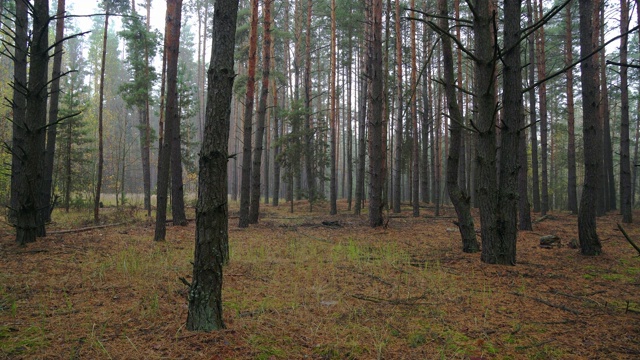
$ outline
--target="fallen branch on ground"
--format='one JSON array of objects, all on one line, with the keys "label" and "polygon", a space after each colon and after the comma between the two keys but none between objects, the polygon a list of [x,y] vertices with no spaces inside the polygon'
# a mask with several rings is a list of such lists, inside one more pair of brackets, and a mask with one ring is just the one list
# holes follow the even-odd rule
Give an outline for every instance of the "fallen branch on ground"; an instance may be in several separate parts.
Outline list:
[{"label": "fallen branch on ground", "polygon": [[634,248],[639,254],[640,256],[640,247],[637,246],[631,239],[623,228],[618,222],[617,225],[620,230],[626,239]]},{"label": "fallen branch on ground", "polygon": [[122,223],[109,224],[86,227],[82,228],[65,230],[53,231],[49,232],[48,235],[57,235],[71,233],[75,233],[89,231],[103,228],[119,226],[127,224],[126,222],[120,222]]}]

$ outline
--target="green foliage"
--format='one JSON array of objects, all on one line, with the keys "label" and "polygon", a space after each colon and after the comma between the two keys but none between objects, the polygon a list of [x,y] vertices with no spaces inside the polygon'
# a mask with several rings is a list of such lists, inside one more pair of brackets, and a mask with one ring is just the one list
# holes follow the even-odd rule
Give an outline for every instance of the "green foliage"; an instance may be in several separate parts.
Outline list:
[{"label": "green foliage", "polygon": [[67,193],[71,197],[76,192],[91,189],[93,160],[92,155],[94,151],[92,134],[86,119],[86,111],[89,106],[90,99],[88,86],[84,84],[84,78],[87,74],[85,61],[82,54],[83,50],[81,38],[72,38],[65,43],[65,66],[67,71],[74,71],[61,79],[61,95],[59,107],[59,118],[64,120],[60,122],[58,126],[54,170],[54,188],[62,192],[63,203],[71,203],[73,199],[66,199]]},{"label": "green foliage", "polygon": [[123,18],[123,25],[124,29],[118,33],[125,41],[128,55],[125,62],[127,69],[131,75],[130,79],[120,86],[119,90],[128,107],[141,107],[145,106],[147,101],[151,103],[151,90],[157,78],[157,74],[154,67],[150,65],[147,68],[147,59],[145,53],[150,61],[155,57],[159,43],[158,42],[160,35],[158,31],[147,31],[146,25],[135,12],[130,16]]}]

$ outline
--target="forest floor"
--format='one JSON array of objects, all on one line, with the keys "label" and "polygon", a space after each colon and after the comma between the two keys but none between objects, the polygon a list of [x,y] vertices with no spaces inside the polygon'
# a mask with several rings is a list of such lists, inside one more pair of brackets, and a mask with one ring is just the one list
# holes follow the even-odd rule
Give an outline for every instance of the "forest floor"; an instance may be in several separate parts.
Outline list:
[{"label": "forest floor", "polygon": [[[90,214],[55,212],[48,236],[24,247],[15,245],[13,229],[0,221],[0,358],[21,359],[588,359],[640,359],[640,258],[615,225],[621,216],[613,213],[598,219],[598,230],[605,252],[599,257],[585,257],[567,245],[577,236],[577,217],[557,211],[528,232],[519,232],[517,266],[500,266],[481,264],[479,254],[463,254],[452,208],[444,208],[440,217],[434,217],[432,207],[421,208],[421,217],[413,218],[408,207],[400,214],[391,214],[387,228],[370,229],[366,215],[356,216],[346,211],[346,203],[339,203],[340,215],[328,216],[327,204],[318,204],[310,214],[307,202],[298,202],[292,214],[287,203],[278,208],[264,205],[260,224],[244,229],[237,228],[237,205],[232,204],[230,224],[230,264],[225,268],[223,291],[225,330],[205,334],[186,331],[187,288],[178,278],[190,279],[194,240],[194,221],[185,227],[168,227],[166,242],[153,242],[153,222],[144,218],[141,210],[104,209],[105,222],[126,224],[80,232],[54,233],[61,230],[91,226]],[[549,249],[538,246],[541,235],[557,235],[563,245]],[[640,243],[639,222],[625,226],[630,237]]]}]

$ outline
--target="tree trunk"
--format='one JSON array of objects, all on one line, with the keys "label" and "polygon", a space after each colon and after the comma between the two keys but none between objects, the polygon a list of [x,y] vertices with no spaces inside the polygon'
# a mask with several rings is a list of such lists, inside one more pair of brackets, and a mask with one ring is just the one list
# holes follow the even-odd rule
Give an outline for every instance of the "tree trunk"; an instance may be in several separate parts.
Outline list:
[{"label": "tree trunk", "polygon": [[395,128],[393,180],[393,213],[401,213],[402,187],[402,162],[403,118],[404,100],[403,102],[402,49],[401,16],[400,7],[400,1],[395,1],[395,21],[396,43],[396,66],[398,102],[397,109],[397,114]]},{"label": "tree trunk", "polygon": [[498,220],[496,224],[499,242],[491,244],[493,249],[491,257],[483,257],[486,261],[495,255],[496,263],[506,265],[515,265],[516,261],[518,187],[518,143],[524,123],[523,112],[522,77],[520,50],[520,40],[521,28],[520,24],[522,0],[506,0],[504,6],[504,44],[503,63],[503,88],[512,90],[503,92],[503,104],[504,116],[502,120],[500,162],[498,190]]},{"label": "tree trunk", "polygon": [[16,0],[15,5],[16,17],[14,21],[15,25],[15,46],[13,64],[14,78],[12,108],[13,115],[12,124],[12,149],[11,188],[9,212],[8,214],[9,222],[13,225],[17,225],[17,220],[18,212],[21,206],[19,202],[19,195],[21,191],[21,187],[25,185],[24,180],[24,168],[26,150],[24,149],[26,138],[26,95],[27,85],[28,23],[28,13],[27,4],[21,0]]},{"label": "tree trunk", "polygon": [[99,224],[99,214],[104,162],[104,151],[103,128],[104,96],[104,86],[106,62],[106,51],[108,34],[109,16],[109,9],[108,2],[106,2],[105,11],[105,18],[103,40],[103,45],[101,62],[99,94],[98,115],[98,156],[97,175],[94,202],[94,222]]},{"label": "tree trunk", "polygon": [[45,215],[47,222],[51,220],[51,210],[52,187],[54,159],[56,144],[57,128],[60,88],[60,78],[63,48],[64,26],[65,0],[58,0],[55,43],[53,62],[52,79],[50,92],[51,96],[49,110],[49,126],[47,130],[47,139],[45,161],[45,179],[43,189],[46,195],[44,200],[47,207]]},{"label": "tree trunk", "polygon": [[[598,83],[596,79],[597,72],[596,59],[590,57],[581,62],[583,110],[583,123],[584,157],[585,168],[584,183],[578,215],[578,227],[579,239],[582,255],[599,255],[601,251],[601,244],[597,234],[596,225],[596,209],[599,186],[599,171],[601,155],[601,131],[599,117],[599,108],[600,94]],[[580,20],[580,53],[582,59],[588,56],[596,48],[593,39],[593,0],[579,0]]]},{"label": "tree trunk", "polygon": [[335,0],[331,0],[331,69],[330,92],[330,119],[331,142],[330,149],[331,153],[330,158],[331,165],[330,166],[331,173],[330,190],[330,214],[333,215],[337,214],[337,149],[337,135],[338,113],[336,105],[336,75],[337,71],[336,26],[336,16],[335,11],[336,5]]},{"label": "tree trunk", "polygon": [[382,210],[384,206],[382,195],[384,183],[384,175],[382,172],[383,162],[386,160],[382,158],[383,153],[382,148],[384,145],[382,140],[383,112],[383,98],[382,87],[383,83],[382,64],[382,0],[371,0],[372,21],[370,49],[369,57],[371,64],[369,76],[371,83],[371,87],[369,95],[370,114],[369,123],[369,173],[370,177],[369,182],[369,222],[371,227],[375,227],[383,225],[383,221]]},{"label": "tree trunk", "polygon": [[493,54],[495,45],[491,33],[492,22],[493,18],[489,10],[489,0],[475,0],[474,28],[475,36],[475,58],[476,56],[474,89],[476,100],[476,111],[477,115],[476,126],[478,132],[476,160],[478,167],[478,200],[480,211],[482,242],[482,250],[481,261],[488,263],[502,263],[507,260],[502,254],[495,252],[497,246],[500,242],[497,225],[498,217],[499,196],[497,187],[495,115],[496,111],[495,96],[495,88],[492,84],[495,68]]},{"label": "tree trunk", "polygon": [[[150,108],[150,95],[145,96],[145,102],[144,115],[142,119],[141,130],[141,158],[143,173],[144,208],[147,212],[147,216],[151,218],[151,158],[150,154],[151,144]],[[149,50],[147,46],[145,46],[145,75],[146,79],[150,79],[149,69],[150,65]],[[151,32],[150,24],[151,0],[146,0],[146,7],[147,16],[146,21],[146,28],[147,32]],[[144,130],[144,136],[142,133]]]},{"label": "tree trunk", "polygon": [[[535,88],[532,88],[529,92],[529,105],[531,140],[531,157],[532,179],[532,192],[533,212],[541,212],[539,174],[538,151],[537,119],[536,108],[536,101]],[[535,83],[535,33],[533,33],[528,37],[529,59],[529,86]],[[532,0],[527,0],[527,27],[532,28],[534,20]]]},{"label": "tree trunk", "polygon": [[267,101],[269,92],[269,85],[271,53],[271,8],[273,0],[264,0],[263,7],[263,15],[264,19],[263,27],[264,31],[263,46],[263,57],[262,84],[257,114],[255,142],[255,148],[253,154],[253,160],[251,178],[251,196],[249,216],[249,223],[252,224],[258,223],[261,194],[261,167],[267,105]]},{"label": "tree trunk", "polygon": [[353,52],[353,42],[352,29],[350,26],[348,37],[348,54],[347,77],[347,111],[346,122],[347,130],[346,166],[347,166],[346,173],[347,177],[346,182],[346,193],[348,206],[347,211],[352,211],[353,191],[353,141],[352,118],[352,74]]},{"label": "tree trunk", "polygon": [[199,163],[199,173],[198,200],[196,212],[196,232],[193,277],[190,289],[188,314],[186,326],[188,330],[207,331],[222,329],[225,327],[222,317],[222,294],[223,266],[228,260],[229,253],[228,244],[227,161],[232,92],[235,75],[233,68],[236,24],[238,5],[238,0],[216,0],[212,31],[213,47],[208,75],[208,85],[205,132]]},{"label": "tree trunk", "polygon": [[[568,209],[574,214],[578,214],[577,195],[576,153],[575,144],[575,122],[574,99],[573,88],[574,84],[573,79],[573,68],[569,68],[566,73],[567,81],[566,85],[567,93],[567,114],[568,136],[567,164],[568,168]],[[573,63],[572,42],[572,25],[571,6],[566,6],[565,37],[565,64],[568,66]]]},{"label": "tree trunk", "polygon": [[[412,198],[413,216],[417,218],[420,214],[420,203],[419,192],[420,188],[419,149],[419,141],[417,106],[417,93],[418,83],[417,76],[416,41],[416,21],[410,21],[411,51],[411,84],[413,91],[412,91],[410,100],[411,106],[412,130],[412,175]],[[415,9],[415,0],[411,0],[411,8]],[[412,12],[412,16],[415,16],[415,12]]]},{"label": "tree trunk", "polygon": [[174,132],[179,131],[175,124],[179,122],[179,116],[177,104],[177,69],[181,20],[182,8],[182,0],[167,0],[167,10],[165,34],[165,47],[166,61],[167,91],[165,116],[166,122],[164,132],[164,140],[159,152],[158,167],[156,223],[154,241],[164,241],[166,234],[166,219],[168,187],[172,154],[172,143],[174,136]]},{"label": "tree trunk", "polygon": [[[541,162],[541,215],[545,215],[549,209],[548,176],[548,120],[546,83],[541,83],[538,88],[538,92],[540,101],[540,124]],[[540,27],[538,31],[537,46],[536,45],[537,55],[538,80],[546,78],[546,56],[545,45],[546,41],[545,36],[544,27]],[[543,15],[542,0],[539,0],[536,20],[539,22]]]},{"label": "tree trunk", "polygon": [[[459,231],[462,239],[463,251],[467,253],[479,252],[479,245],[476,238],[473,217],[471,216],[469,198],[465,192],[459,187],[458,168],[460,155],[462,134],[462,128],[463,118],[459,106],[455,88],[453,54],[451,44],[451,40],[447,35],[443,35],[441,39],[442,43],[445,89],[447,102],[448,112],[452,120],[450,130],[451,134],[450,149],[447,160],[446,180],[448,192],[457,214]],[[444,30],[449,28],[448,20],[449,15],[447,5],[447,0],[438,0],[439,16],[439,27]]]},{"label": "tree trunk", "polygon": [[[605,211],[614,210],[617,208],[616,203],[616,194],[614,174],[613,152],[613,148],[611,136],[610,118],[609,111],[609,96],[606,71],[606,58],[605,54],[606,48],[603,48],[599,54],[600,64],[600,81],[602,102],[600,108],[603,126],[603,149],[604,179]],[[605,40],[604,5],[601,5],[602,9],[599,11],[601,24],[600,29],[600,43],[604,43]]]},{"label": "tree trunk", "polygon": [[314,173],[314,155],[313,142],[314,136],[312,128],[312,104],[311,93],[312,89],[311,74],[311,35],[313,31],[311,27],[312,13],[313,2],[310,0],[307,3],[306,29],[305,44],[305,71],[304,75],[305,89],[305,150],[305,162],[307,178],[307,183],[309,203],[309,210],[313,211],[313,205],[316,200],[316,177]]},{"label": "tree trunk", "polygon": [[[358,158],[358,163],[356,177],[356,189],[354,214],[360,215],[365,196],[364,192],[366,152],[366,137],[365,133],[366,129],[367,111],[368,107],[367,101],[367,97],[369,85],[367,78],[371,64],[369,57],[370,48],[368,44],[371,38],[371,25],[365,25],[364,46],[361,63],[362,72],[359,98],[358,129],[358,148],[357,152]],[[370,19],[371,14],[369,10],[366,13],[367,19]]]},{"label": "tree trunk", "polygon": [[[242,172],[240,202],[239,227],[244,228],[248,227],[250,220],[250,213],[251,173],[252,131],[253,127],[252,125],[254,101],[257,44],[258,10],[258,0],[251,0],[251,15],[249,45],[248,74],[245,99],[244,120],[243,150],[242,161]],[[261,170],[257,169],[258,173]]]},{"label": "tree trunk", "polygon": [[[620,54],[620,62],[623,66],[620,69],[621,110],[620,127],[620,196],[622,219],[623,223],[632,223],[632,217],[631,173],[630,161],[629,128],[629,102],[628,79],[628,67],[624,65],[628,60],[628,36],[624,35],[621,39]],[[629,24],[629,6],[627,0],[620,0],[620,17],[621,21],[620,32],[624,34],[628,32]]]},{"label": "tree trunk", "polygon": [[281,151],[280,140],[280,124],[279,113],[280,111],[278,103],[278,89],[276,85],[276,81],[274,78],[273,83],[273,96],[274,118],[273,132],[274,132],[274,162],[273,174],[274,172],[273,191],[273,196],[272,206],[276,207],[279,206],[280,188],[280,178],[281,168],[279,158],[278,158]]}]

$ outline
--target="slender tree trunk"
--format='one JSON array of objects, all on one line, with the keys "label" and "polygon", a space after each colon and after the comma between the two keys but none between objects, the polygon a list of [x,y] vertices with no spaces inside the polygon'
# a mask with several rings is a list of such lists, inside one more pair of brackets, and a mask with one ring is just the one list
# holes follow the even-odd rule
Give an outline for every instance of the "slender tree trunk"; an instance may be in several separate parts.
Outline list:
[{"label": "slender tree trunk", "polygon": [[179,131],[175,124],[179,121],[179,115],[177,105],[177,84],[176,84],[182,7],[182,0],[167,0],[167,10],[165,34],[165,45],[167,85],[167,94],[165,114],[166,122],[164,132],[164,140],[159,152],[158,167],[157,200],[156,222],[154,240],[157,241],[164,241],[166,236],[166,222],[167,200],[169,182],[170,168],[172,157],[172,142],[175,131]]},{"label": "slender tree trunk", "polygon": [[[447,102],[448,112],[452,120],[450,130],[451,134],[450,149],[447,160],[446,180],[448,192],[457,214],[459,231],[462,239],[463,251],[467,253],[479,252],[479,245],[476,238],[473,217],[471,216],[469,198],[465,192],[459,187],[458,170],[461,146],[463,117],[459,107],[455,86],[454,77],[454,67],[451,40],[448,36],[444,35],[441,39],[442,43],[445,89]],[[439,16],[439,27],[442,29],[449,29],[447,0],[438,0]]]},{"label": "slender tree trunk", "polygon": [[109,17],[109,7],[107,1],[105,11],[105,18],[103,40],[103,45],[101,63],[99,93],[98,116],[98,156],[97,175],[94,202],[94,222],[99,224],[99,214],[104,162],[104,151],[103,128],[104,88],[106,61],[106,53]]},{"label": "slender tree trunk", "polygon": [[[535,90],[533,87],[529,92],[529,105],[531,140],[531,152],[532,184],[532,190],[533,212],[541,212],[541,206],[539,176],[538,147],[536,100]],[[535,39],[536,35],[533,33],[528,37],[529,59],[529,85],[535,84]],[[532,0],[527,0],[527,27],[532,28],[534,19]]]},{"label": "slender tree trunk", "polygon": [[[548,120],[546,83],[542,83],[538,88],[538,92],[540,100],[540,124],[541,162],[541,215],[545,215],[549,209],[548,174]],[[545,47],[546,41],[545,36],[544,27],[540,27],[538,31],[538,36],[536,49],[537,55],[538,80],[546,78],[546,54]],[[539,0],[536,20],[539,22],[543,15],[542,0]]]},{"label": "slender tree trunk", "polygon": [[[628,79],[628,67],[623,65],[620,69],[621,110],[620,127],[620,198],[622,218],[623,223],[632,223],[631,171],[629,153],[629,102]],[[627,0],[620,0],[620,17],[621,21],[620,32],[624,34],[628,32],[629,24],[629,6]],[[620,62],[625,65],[628,60],[628,36],[624,35],[621,39],[620,54]]]},{"label": "slender tree trunk", "polygon": [[346,190],[348,207],[347,211],[352,211],[353,183],[353,151],[352,116],[352,74],[353,51],[352,29],[350,26],[348,36],[348,54],[347,77],[347,113],[346,120],[347,132],[346,136],[347,140],[346,157],[347,169]]},{"label": "slender tree trunk", "polygon": [[16,18],[14,19],[15,27],[15,46],[13,64],[14,76],[12,110],[13,114],[12,125],[12,151],[11,188],[9,212],[9,222],[13,225],[17,225],[17,220],[18,212],[21,207],[19,198],[20,196],[21,187],[25,185],[24,180],[24,171],[23,166],[26,161],[25,157],[26,151],[24,148],[26,139],[26,109],[27,73],[28,20],[28,13],[27,4],[21,0],[16,0],[15,3]]},{"label": "slender tree trunk", "polygon": [[253,154],[253,158],[251,180],[251,198],[249,216],[249,223],[252,224],[258,223],[259,213],[259,207],[261,195],[261,166],[263,147],[267,103],[269,91],[269,85],[271,53],[271,8],[273,0],[264,0],[263,5],[263,27],[264,31],[263,46],[263,57],[262,84],[257,114],[255,142],[255,148]]},{"label": "slender tree trunk", "polygon": [[[567,114],[568,136],[567,164],[568,168],[568,209],[574,214],[578,214],[577,195],[576,153],[575,144],[575,119],[573,87],[574,86],[573,77],[573,69],[569,68],[566,73],[567,81],[566,85],[567,93]],[[571,6],[566,6],[565,39],[565,63],[567,66],[573,63],[572,42],[572,25]]]},{"label": "slender tree trunk", "polygon": [[[411,84],[413,91],[412,91],[410,100],[411,106],[412,130],[412,135],[413,139],[412,144],[412,198],[413,216],[417,218],[420,214],[420,203],[419,192],[420,188],[419,149],[419,141],[417,106],[417,94],[418,82],[417,78],[416,31],[416,21],[410,21],[411,51]],[[411,8],[415,10],[415,0],[411,0]],[[415,16],[415,12],[411,13]]]},{"label": "slender tree trunk", "polygon": [[[143,172],[144,207],[147,212],[147,216],[151,218],[151,158],[150,154],[151,144],[150,106],[150,96],[148,93],[145,97],[144,111],[140,130],[141,134],[141,157]],[[148,80],[150,78],[149,71],[150,66],[149,51],[148,47],[145,47],[145,76]],[[146,22],[146,28],[147,32],[151,31],[150,26],[151,0],[146,0],[146,11],[147,15]]]},{"label": "slender tree trunk", "polygon": [[382,66],[382,0],[371,0],[372,22],[371,37],[372,41],[369,45],[371,49],[369,56],[371,64],[371,70],[370,74],[371,87],[369,95],[370,110],[369,129],[369,173],[370,177],[369,184],[369,222],[371,227],[375,227],[383,225],[383,219],[382,212],[384,205],[382,197],[382,193],[384,184],[384,177],[382,172],[383,162],[384,162],[382,148],[384,146],[382,136],[382,128],[383,124],[382,117],[383,100],[382,85],[383,81]]},{"label": "slender tree trunk", "polygon": [[330,138],[331,143],[330,148],[331,153],[330,158],[331,165],[330,166],[331,173],[330,190],[330,214],[333,215],[337,214],[337,168],[336,164],[337,160],[337,132],[338,114],[336,104],[336,76],[337,70],[336,27],[336,4],[335,0],[331,0],[331,56],[330,54],[331,66],[330,93],[330,129],[331,133]]},{"label": "slender tree trunk", "polygon": [[275,145],[274,148],[274,167],[273,171],[274,175],[273,188],[273,197],[272,206],[276,207],[279,206],[280,188],[280,178],[281,168],[279,159],[279,155],[281,151],[280,138],[280,121],[279,116],[280,111],[278,103],[278,91],[277,84],[275,79],[273,79],[273,93],[272,91],[273,96],[274,118],[273,127],[274,139],[273,141]]},{"label": "slender tree trunk", "polygon": [[221,329],[225,327],[222,316],[222,298],[223,264],[227,263],[229,255],[228,242],[227,160],[232,92],[235,75],[233,68],[236,24],[238,5],[238,0],[216,0],[213,21],[213,48],[209,70],[205,133],[199,165],[198,201],[196,211],[196,231],[193,276],[190,290],[188,314],[186,326],[188,330],[208,331]]},{"label": "slender tree trunk", "polygon": [[[578,217],[578,227],[579,239],[582,255],[599,255],[601,251],[601,245],[596,228],[596,209],[599,186],[599,179],[601,152],[601,131],[599,117],[599,85],[596,80],[597,70],[597,65],[595,57],[590,57],[580,63],[582,78],[583,117],[584,156],[585,170],[584,183]],[[582,59],[588,56],[595,48],[594,40],[593,15],[593,0],[579,0],[580,20],[580,53]]]},{"label": "slender tree trunk", "polygon": [[[242,158],[242,177],[241,184],[239,226],[241,228],[247,228],[250,222],[250,197],[251,189],[250,185],[251,179],[251,166],[252,138],[251,140],[253,126],[252,125],[254,101],[257,42],[258,12],[258,0],[251,0],[251,16],[249,46],[248,75],[246,90],[244,116],[243,153]],[[258,173],[261,169],[257,169]]]},{"label": "slender tree trunk", "polygon": [[[613,148],[611,136],[611,131],[609,109],[609,96],[606,71],[606,54],[605,56],[606,47],[599,53],[600,67],[600,81],[602,102],[600,108],[603,125],[603,157],[605,178],[603,183],[604,187],[605,200],[605,211],[614,210],[617,208],[616,203],[616,194],[614,174],[613,152]],[[601,5],[600,18],[601,25],[600,28],[600,43],[604,43],[605,40],[604,5]]]},{"label": "slender tree trunk", "polygon": [[402,43],[401,22],[400,1],[396,0],[395,5],[395,21],[396,43],[396,66],[398,102],[397,110],[397,114],[395,126],[395,140],[393,178],[394,187],[393,188],[393,213],[401,213],[401,203],[402,197],[401,193],[402,173],[402,164],[403,116],[404,103],[403,98]]},{"label": "slender tree trunk", "polygon": [[305,162],[307,178],[307,184],[309,200],[309,210],[313,211],[313,205],[317,197],[316,192],[316,177],[314,171],[314,155],[313,142],[314,136],[312,128],[312,106],[311,93],[312,89],[311,74],[311,34],[313,30],[311,21],[312,19],[312,8],[313,4],[311,0],[307,0],[307,7],[306,28],[305,43],[305,72],[304,76],[305,88],[305,156],[306,160]]},{"label": "slender tree trunk", "polygon": [[64,26],[65,0],[58,0],[56,28],[55,45],[53,60],[53,66],[51,87],[50,91],[51,95],[49,110],[49,125],[47,131],[47,139],[45,161],[45,179],[43,189],[46,195],[44,200],[47,206],[47,210],[45,216],[47,221],[51,221],[51,206],[54,157],[56,145],[57,128],[60,88],[60,78],[63,48]]},{"label": "slender tree trunk", "polygon": [[[367,76],[371,63],[369,59],[370,48],[368,44],[371,38],[371,27],[365,24],[364,49],[362,55],[361,77],[360,84],[358,126],[358,146],[357,150],[358,158],[356,180],[356,189],[354,214],[360,215],[365,196],[364,192],[365,176],[366,146],[366,137],[365,133],[366,129],[367,109],[367,98],[369,83]],[[370,11],[367,9],[366,14],[368,21],[370,18]]]}]

